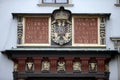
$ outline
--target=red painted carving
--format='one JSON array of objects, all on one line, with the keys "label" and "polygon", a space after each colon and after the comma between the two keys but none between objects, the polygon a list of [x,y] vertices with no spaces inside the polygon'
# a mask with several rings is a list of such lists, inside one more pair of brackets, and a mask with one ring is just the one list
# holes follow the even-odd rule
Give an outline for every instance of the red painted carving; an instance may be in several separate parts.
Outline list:
[{"label": "red painted carving", "polygon": [[98,23],[97,18],[74,18],[74,36],[75,38],[74,39],[75,43],[84,44],[94,44],[98,43],[98,26],[97,21]]},{"label": "red painted carving", "polygon": [[43,43],[48,43],[48,37],[49,31],[48,33],[49,29],[48,31],[48,25],[49,21],[48,23],[48,17],[26,17],[25,20],[25,43],[29,43],[27,44],[32,43],[32,44],[36,43],[34,44],[39,43],[39,44],[42,43],[45,44]]}]

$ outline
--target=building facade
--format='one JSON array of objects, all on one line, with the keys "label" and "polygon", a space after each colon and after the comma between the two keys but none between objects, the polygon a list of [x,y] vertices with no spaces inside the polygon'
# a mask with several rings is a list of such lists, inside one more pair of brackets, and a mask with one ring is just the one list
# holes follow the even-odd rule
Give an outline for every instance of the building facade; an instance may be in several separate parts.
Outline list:
[{"label": "building facade", "polygon": [[32,1],[25,0],[15,1],[17,0],[8,1],[0,0],[0,12],[1,10],[0,17],[1,15],[0,23],[1,27],[0,28],[1,32],[0,37],[0,52],[1,50],[0,59],[0,80],[38,80],[42,79],[47,80],[47,79],[58,80],[63,79],[63,80],[67,79],[86,80],[120,80],[119,74],[119,70],[120,64],[119,66],[120,39],[120,35],[119,28],[120,24],[119,20],[120,16],[119,14],[120,12],[119,7],[120,9],[120,0],[114,0],[111,1],[107,0],[99,0],[101,1],[96,0],[90,1],[84,0],[30,0]]}]

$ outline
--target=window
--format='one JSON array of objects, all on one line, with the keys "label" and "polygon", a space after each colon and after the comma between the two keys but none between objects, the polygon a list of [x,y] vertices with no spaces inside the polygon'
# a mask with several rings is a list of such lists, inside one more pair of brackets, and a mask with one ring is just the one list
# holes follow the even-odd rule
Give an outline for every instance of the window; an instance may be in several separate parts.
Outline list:
[{"label": "window", "polygon": [[47,6],[54,7],[58,7],[62,6],[67,7],[73,7],[75,5],[72,4],[72,0],[41,0],[41,2],[37,4],[37,5],[41,7],[42,5],[42,7]]},{"label": "window", "polygon": [[42,0],[42,3],[62,3],[67,4],[68,2],[68,0]]},{"label": "window", "polygon": [[116,0],[118,1],[116,2],[115,6],[120,7],[120,0]]},{"label": "window", "polygon": [[120,4],[120,0],[117,0],[117,3]]}]

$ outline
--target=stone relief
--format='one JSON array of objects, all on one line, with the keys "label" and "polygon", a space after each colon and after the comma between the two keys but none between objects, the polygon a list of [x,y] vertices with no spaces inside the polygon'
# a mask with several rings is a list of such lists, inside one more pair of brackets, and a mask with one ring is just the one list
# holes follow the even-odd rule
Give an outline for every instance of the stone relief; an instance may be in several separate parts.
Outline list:
[{"label": "stone relief", "polygon": [[62,6],[59,10],[53,12],[52,26],[51,31],[51,38],[54,43],[61,45],[63,45],[71,41],[72,37],[72,30],[71,26],[72,22],[70,19],[71,13],[63,8]]},{"label": "stone relief", "polygon": [[57,71],[65,71],[65,62],[64,61],[62,62],[58,61],[60,62],[58,62]]},{"label": "stone relief", "polygon": [[81,71],[81,63],[79,62],[74,62],[73,65],[73,70],[76,71]]},{"label": "stone relief", "polygon": [[33,62],[28,62],[26,63],[27,71],[33,71],[33,66],[34,66]]},{"label": "stone relief", "polygon": [[50,62],[48,61],[43,61],[42,64],[42,69],[40,70],[45,71],[49,71],[50,69]]}]

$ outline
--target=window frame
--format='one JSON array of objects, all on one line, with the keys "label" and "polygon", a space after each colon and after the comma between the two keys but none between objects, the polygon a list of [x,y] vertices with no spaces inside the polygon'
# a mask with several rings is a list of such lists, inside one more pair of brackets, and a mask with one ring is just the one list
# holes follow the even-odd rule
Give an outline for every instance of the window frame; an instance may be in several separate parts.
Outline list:
[{"label": "window frame", "polygon": [[120,0],[116,0],[116,4],[113,4],[117,7],[120,7]]},{"label": "window frame", "polygon": [[57,0],[54,0],[54,2],[46,2],[43,0],[42,0],[42,4],[69,4],[69,0],[65,0],[68,2],[57,2]]}]

